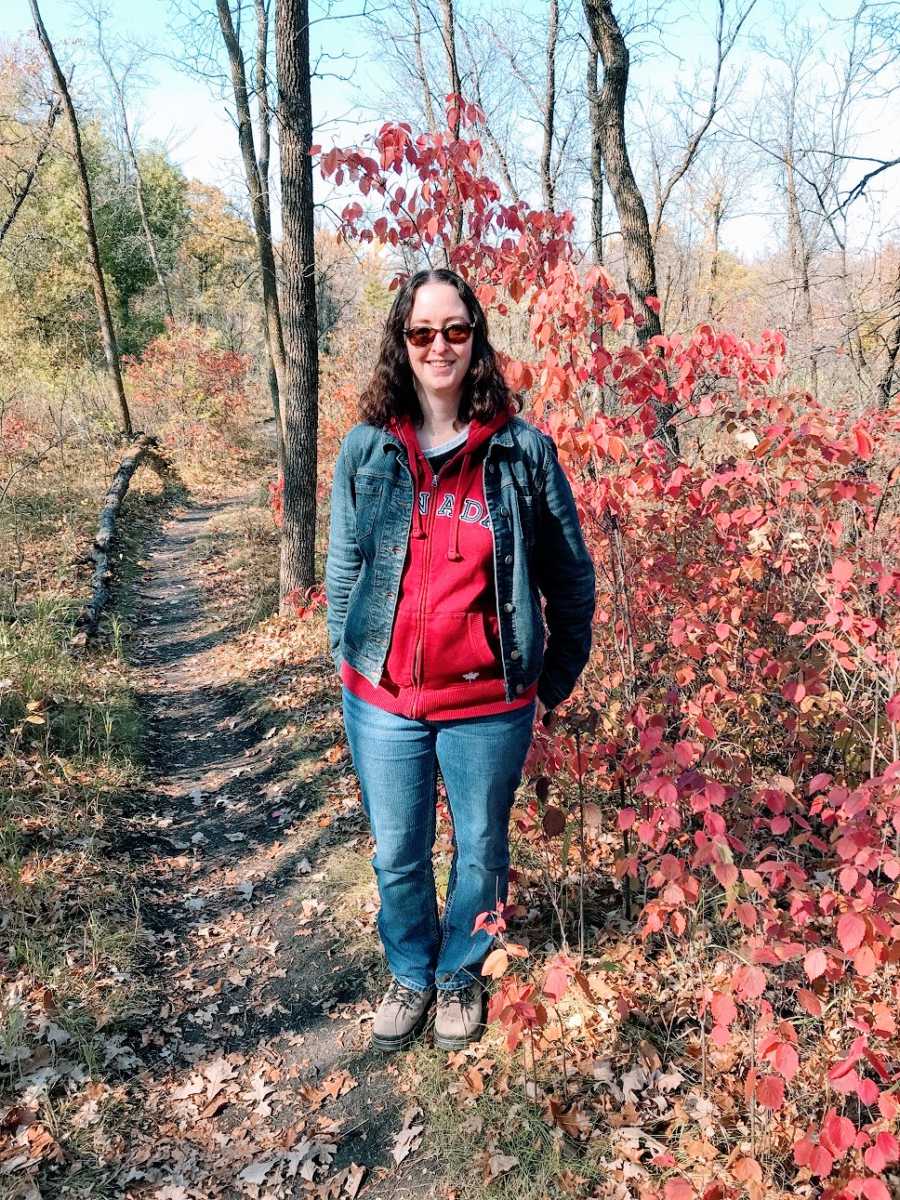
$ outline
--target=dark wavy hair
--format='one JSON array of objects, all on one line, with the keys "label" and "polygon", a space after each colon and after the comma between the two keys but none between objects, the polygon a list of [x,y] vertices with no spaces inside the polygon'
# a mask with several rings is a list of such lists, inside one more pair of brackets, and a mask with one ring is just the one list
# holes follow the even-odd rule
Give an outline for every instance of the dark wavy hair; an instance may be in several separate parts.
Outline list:
[{"label": "dark wavy hair", "polygon": [[420,271],[409,278],[397,293],[386,321],[377,362],[370,380],[360,395],[359,410],[362,421],[384,428],[393,416],[409,415],[417,426],[423,419],[405,342],[404,330],[413,307],[417,290],[426,283],[448,284],[455,289],[465,305],[474,325],[471,364],[464,380],[458,419],[464,422],[474,418],[486,423],[502,410],[521,409],[521,400],[510,392],[501,372],[494,350],[488,340],[487,318],[477,298],[468,283],[452,271],[442,268]]}]

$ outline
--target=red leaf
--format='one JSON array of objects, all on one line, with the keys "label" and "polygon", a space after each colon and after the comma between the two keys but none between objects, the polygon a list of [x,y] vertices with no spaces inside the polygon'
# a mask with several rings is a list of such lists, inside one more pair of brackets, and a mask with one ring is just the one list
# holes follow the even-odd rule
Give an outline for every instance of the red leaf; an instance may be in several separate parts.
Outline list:
[{"label": "red leaf", "polygon": [[838,558],[833,561],[830,573],[835,582],[842,586],[847,584],[852,576],[854,568],[852,563],[848,560],[844,558]]},{"label": "red leaf", "polygon": [[830,1109],[823,1123],[821,1134],[822,1138],[830,1152],[837,1158],[842,1157],[854,1144],[856,1136],[856,1128],[848,1118],[838,1115],[834,1109]]},{"label": "red leaf", "polygon": [[777,1070],[784,1076],[785,1080],[790,1081],[799,1069],[799,1057],[793,1046],[783,1043],[776,1050],[773,1061]]},{"label": "red leaf", "polygon": [[763,971],[757,966],[742,966],[735,971],[733,977],[733,983],[741,999],[746,1000],[757,998],[762,995],[766,987],[766,977]]},{"label": "red leaf", "polygon": [[859,914],[852,912],[845,912],[839,920],[837,927],[837,936],[842,949],[849,954],[861,944],[866,932],[865,922]]},{"label": "red leaf", "polygon": [[854,967],[860,976],[867,977],[875,972],[877,965],[875,955],[871,947],[867,945],[862,945],[855,953],[853,957]]},{"label": "red leaf", "polygon": [[866,1179],[862,1185],[862,1195],[866,1197],[866,1200],[891,1200],[890,1194],[885,1184],[881,1180],[871,1177]]},{"label": "red leaf", "polygon": [[885,709],[886,715],[888,719],[891,723],[900,723],[900,690],[887,701]]},{"label": "red leaf", "polygon": [[817,948],[809,951],[805,957],[804,962],[804,969],[808,978],[812,981],[824,974],[827,968],[827,957],[823,950]]},{"label": "red leaf", "polygon": [[693,1200],[695,1193],[693,1188],[689,1181],[683,1178],[667,1180],[664,1190],[664,1194],[665,1200]]},{"label": "red leaf", "polygon": [[777,1075],[767,1075],[758,1080],[756,1088],[756,1097],[759,1104],[764,1107],[774,1110],[781,1108],[784,1102],[785,1094],[784,1081]]},{"label": "red leaf", "polygon": [[728,1026],[734,1021],[738,1014],[736,1005],[731,997],[725,993],[717,992],[713,995],[710,1007],[715,1021],[719,1025]]},{"label": "red leaf", "polygon": [[804,1010],[810,1015],[814,1017],[821,1017],[822,1013],[821,1003],[815,993],[803,988],[798,988],[797,993],[798,1002]]}]

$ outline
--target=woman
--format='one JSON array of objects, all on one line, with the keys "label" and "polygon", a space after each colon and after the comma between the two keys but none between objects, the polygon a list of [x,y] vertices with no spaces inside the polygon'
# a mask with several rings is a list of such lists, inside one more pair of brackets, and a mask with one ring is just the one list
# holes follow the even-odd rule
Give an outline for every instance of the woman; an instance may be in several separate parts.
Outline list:
[{"label": "woman", "polygon": [[[374,863],[381,903],[377,925],[393,980],[374,1018],[373,1044],[384,1051],[405,1048],[426,1026],[436,998],[435,1045],[458,1049],[481,1036],[484,1017],[480,966],[490,947],[490,935],[472,930],[478,914],[494,910],[507,897],[509,813],[537,720],[569,695],[589,656],[595,575],[580,529],[572,493],[551,439],[518,417],[488,340],[486,316],[470,287],[450,270],[420,271],[400,289],[390,310],[374,374],[360,397],[362,421],[342,441],[335,469],[326,578],[330,649],[343,683],[343,711],[348,741],[376,845]],[[454,850],[443,917],[439,920],[432,864],[438,764],[445,784],[454,827]],[[545,627],[538,591],[546,598]]]}]

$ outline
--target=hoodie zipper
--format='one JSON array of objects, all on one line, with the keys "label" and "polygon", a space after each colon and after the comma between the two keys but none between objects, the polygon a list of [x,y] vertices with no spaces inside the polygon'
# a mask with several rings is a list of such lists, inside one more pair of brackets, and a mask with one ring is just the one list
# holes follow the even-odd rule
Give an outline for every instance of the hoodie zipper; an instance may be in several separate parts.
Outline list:
[{"label": "hoodie zipper", "polygon": [[432,474],[426,532],[424,561],[419,606],[417,615],[416,638],[414,653],[412,677],[415,690],[413,699],[412,716],[416,716],[421,695],[423,680],[424,636],[425,613],[432,544],[431,534],[437,506],[436,501],[437,488],[439,480],[439,474]]}]

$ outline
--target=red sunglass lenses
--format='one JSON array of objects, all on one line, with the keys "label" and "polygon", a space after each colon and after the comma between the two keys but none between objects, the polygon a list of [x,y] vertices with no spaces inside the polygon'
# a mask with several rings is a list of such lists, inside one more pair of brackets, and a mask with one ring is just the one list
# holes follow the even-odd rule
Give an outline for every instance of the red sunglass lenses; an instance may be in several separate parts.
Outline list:
[{"label": "red sunglass lenses", "polygon": [[410,328],[404,331],[407,339],[413,346],[421,348],[430,345],[435,339],[438,332],[442,333],[445,340],[451,344],[462,344],[468,340],[472,332],[472,326],[464,323],[452,323],[439,330],[424,326]]}]

